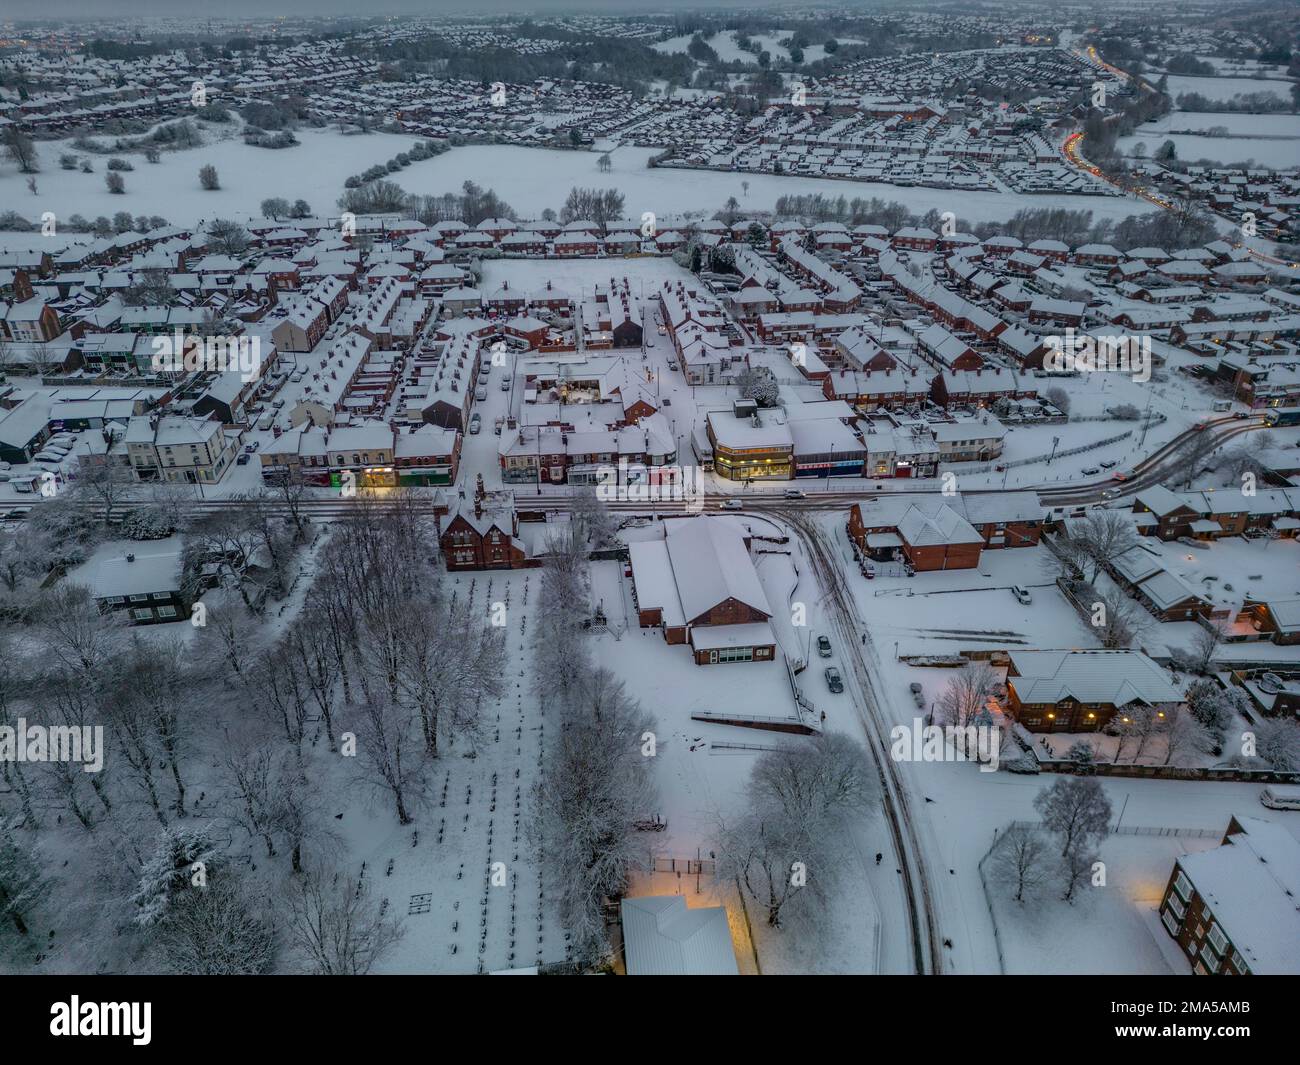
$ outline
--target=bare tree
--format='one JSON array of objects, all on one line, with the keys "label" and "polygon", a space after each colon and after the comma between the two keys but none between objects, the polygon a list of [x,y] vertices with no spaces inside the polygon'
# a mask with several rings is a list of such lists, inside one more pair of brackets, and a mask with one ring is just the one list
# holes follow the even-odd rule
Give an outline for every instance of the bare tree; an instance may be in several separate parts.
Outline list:
[{"label": "bare tree", "polygon": [[976,716],[985,709],[997,682],[997,674],[987,662],[971,662],[953,674],[939,698],[937,707],[939,716],[945,724],[953,725],[963,729],[974,724]]},{"label": "bare tree", "polygon": [[225,869],[205,889],[189,891],[179,896],[156,930],[152,947],[161,969],[180,975],[260,975],[269,972],[276,958],[277,944],[273,924],[256,899],[252,897],[229,869]]},{"label": "bare tree", "polygon": [[1044,397],[1064,414],[1068,415],[1070,408],[1070,394],[1060,387],[1055,387],[1047,390]]},{"label": "bare tree", "polygon": [[0,143],[7,157],[18,166],[20,172],[29,175],[40,171],[39,156],[32,138],[15,122],[9,122],[0,129]]},{"label": "bare tree", "polygon": [[1152,737],[1162,730],[1165,720],[1155,706],[1135,702],[1123,707],[1108,725],[1108,730],[1119,737],[1115,758],[1118,762],[1123,753],[1126,742],[1131,740],[1136,743],[1130,759],[1135,762],[1141,757]]},{"label": "bare tree", "polygon": [[1178,707],[1172,711],[1165,733],[1167,746],[1165,764],[1191,765],[1200,757],[1211,752],[1216,742],[1212,733],[1186,707]]},{"label": "bare tree", "polygon": [[400,825],[412,823],[412,805],[423,797],[426,790],[430,756],[420,730],[417,711],[376,692],[372,697],[364,700],[355,715],[355,728],[359,750],[371,770],[370,783],[378,790],[389,793]]},{"label": "bare tree", "polygon": [[590,615],[590,599],[587,573],[588,559],[585,545],[578,530],[570,524],[552,532],[548,538],[534,618],[532,638],[536,660],[545,666],[534,671],[538,694],[544,706],[553,703],[563,706],[579,688],[589,669],[583,626]]},{"label": "bare tree", "polygon": [[1256,728],[1256,754],[1268,767],[1281,772],[1300,772],[1300,723],[1283,719],[1272,719],[1261,722]]},{"label": "bare tree", "polygon": [[82,472],[77,481],[76,491],[80,498],[84,498],[98,507],[100,520],[105,526],[109,525],[120,502],[130,496],[132,479],[129,469],[111,462],[106,455],[104,463],[94,465]]},{"label": "bare tree", "polygon": [[1092,605],[1092,618],[1094,630],[1103,648],[1130,648],[1148,623],[1148,617],[1140,605],[1117,588],[1112,588],[1100,595]]},{"label": "bare tree", "polygon": [[574,526],[574,536],[594,549],[599,549],[608,545],[613,539],[617,531],[617,523],[603,499],[599,498],[594,488],[586,487],[578,490],[570,499],[570,520]]},{"label": "bare tree", "polygon": [[596,959],[607,953],[602,910],[605,900],[622,894],[630,867],[642,866],[647,856],[636,838],[635,822],[654,813],[658,795],[643,747],[654,723],[611,672],[599,668],[587,676],[566,709],[558,739],[548,743],[543,773],[533,792],[533,820],[530,831],[541,844],[546,878],[558,886],[560,911],[579,958]]},{"label": "bare tree", "polygon": [[1098,860],[1099,855],[1091,840],[1080,839],[1059,858],[1058,869],[1063,888],[1062,901],[1071,902],[1079,888],[1088,883]]},{"label": "bare tree", "polygon": [[463,737],[473,742],[478,737],[481,708],[484,700],[498,697],[504,690],[504,628],[488,626],[473,616],[469,602],[462,599],[434,603],[420,597],[386,604],[366,617],[362,639],[363,659],[374,677],[384,686],[387,698],[416,712],[429,756],[438,757],[440,740],[453,741]]},{"label": "bare tree", "polygon": [[1220,445],[1209,431],[1205,430],[1196,434],[1176,455],[1174,464],[1168,475],[1170,483],[1180,483],[1184,489],[1190,488],[1192,482],[1206,467],[1207,462]]},{"label": "bare tree", "polygon": [[1038,793],[1033,803],[1047,828],[1059,837],[1062,843],[1062,856],[1067,855],[1077,847],[1102,838],[1108,833],[1112,807],[1100,783],[1094,777],[1071,777],[1058,779]]},{"label": "bare tree", "polygon": [[1015,825],[1000,837],[993,853],[993,867],[996,878],[1001,882],[1015,886],[1014,901],[1021,903],[1033,897],[1050,876],[1052,863],[1046,840],[1041,831],[1024,825]]},{"label": "bare tree", "polygon": [[1211,620],[1204,624],[1198,625],[1193,635],[1189,655],[1188,664],[1194,672],[1204,675],[1210,672],[1210,668],[1216,653],[1226,634],[1226,629],[1222,622]]},{"label": "bare tree", "polygon": [[0,920],[11,925],[18,934],[24,936],[28,934],[31,916],[44,892],[47,882],[41,871],[41,867],[32,851],[20,840],[14,820],[0,817]]},{"label": "bare tree", "polygon": [[792,912],[806,917],[828,901],[845,861],[841,851],[850,832],[849,817],[859,818],[877,802],[877,787],[863,748],[838,732],[791,744],[762,755],[754,766],[746,791],[746,810],[734,823],[722,825],[718,838],[721,875],[735,878],[746,893],[764,910],[768,925],[779,928]]},{"label": "bare tree", "polygon": [[250,567],[256,552],[263,542],[260,529],[245,507],[229,507],[203,514],[195,520],[190,530],[190,547],[204,558],[214,561],[218,565],[224,583],[238,593],[245,608],[252,613],[258,611],[255,603],[256,589],[251,597],[249,589],[255,585]]},{"label": "bare tree", "polygon": [[1084,564],[1085,573],[1090,566],[1092,571],[1087,574],[1087,580],[1096,581],[1106,561],[1123,553],[1138,544],[1138,537],[1130,516],[1121,511],[1093,509],[1086,516],[1071,523],[1068,528],[1068,535]]},{"label": "bare tree", "polygon": [[401,939],[402,931],[395,917],[387,916],[371,898],[367,885],[354,877],[311,865],[293,879],[285,904],[287,934],[305,957],[314,973],[325,975],[365,975],[377,961]]}]

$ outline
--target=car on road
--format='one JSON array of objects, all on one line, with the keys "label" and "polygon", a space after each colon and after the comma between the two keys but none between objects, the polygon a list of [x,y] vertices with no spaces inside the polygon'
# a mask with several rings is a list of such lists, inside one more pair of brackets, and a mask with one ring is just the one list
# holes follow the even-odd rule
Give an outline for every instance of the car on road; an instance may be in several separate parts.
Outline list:
[{"label": "car on road", "polygon": [[838,694],[844,691],[843,681],[840,672],[834,667],[828,667],[824,670],[824,674],[829,690],[833,693]]},{"label": "car on road", "polygon": [[800,499],[805,498],[805,494],[802,490],[794,488],[786,488],[783,493],[784,498],[791,499]]},{"label": "car on road", "polygon": [[673,371],[677,370],[677,366],[676,362],[670,361],[667,365],[668,370]]},{"label": "car on road", "polygon": [[501,382],[500,387],[500,391],[509,391],[511,387],[511,381],[509,377],[504,377]]},{"label": "car on road", "polygon": [[1124,471],[1116,470],[1118,471],[1113,472],[1111,476],[1112,480],[1119,482],[1123,482],[1128,480],[1130,475]]},{"label": "car on road", "polygon": [[743,502],[738,499],[729,499],[721,502],[719,505],[721,509],[730,510],[739,510],[743,509]]},{"label": "car on road", "polygon": [[1083,475],[1090,476],[1099,474],[1101,471],[1100,467],[1093,466],[1084,468],[1081,472]]},{"label": "car on road", "polygon": [[471,417],[469,425],[469,431],[473,436],[479,433],[481,429],[481,418],[479,414],[475,413]]},{"label": "car on road", "polygon": [[832,648],[828,637],[820,634],[817,638],[817,647],[819,656],[826,658],[831,657],[832,653]]},{"label": "car on road", "polygon": [[236,460],[236,465],[245,465],[249,463],[252,457],[250,453],[246,452],[239,455]]},{"label": "car on road", "polygon": [[1032,597],[1029,591],[1022,586],[1016,585],[1012,585],[1010,590],[1019,603],[1026,605],[1032,603]]}]

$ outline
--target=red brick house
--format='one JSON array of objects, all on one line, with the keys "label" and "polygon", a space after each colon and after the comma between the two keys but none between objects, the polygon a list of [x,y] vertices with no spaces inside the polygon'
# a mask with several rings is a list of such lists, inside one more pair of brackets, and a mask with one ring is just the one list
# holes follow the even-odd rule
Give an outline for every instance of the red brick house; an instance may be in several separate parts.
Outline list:
[{"label": "red brick house", "polygon": [[518,517],[512,506],[485,511],[482,498],[477,498],[471,506],[462,505],[450,511],[446,523],[440,533],[439,541],[447,571],[523,568],[536,563],[528,558],[527,552],[518,535]]},{"label": "red brick house", "polygon": [[639,541],[629,545],[634,597],[640,627],[660,627],[668,644],[690,644],[696,665],[775,660],[776,640],[769,621],[772,612],[749,553],[749,538],[739,525],[724,517],[701,516],[665,522],[664,540]]}]

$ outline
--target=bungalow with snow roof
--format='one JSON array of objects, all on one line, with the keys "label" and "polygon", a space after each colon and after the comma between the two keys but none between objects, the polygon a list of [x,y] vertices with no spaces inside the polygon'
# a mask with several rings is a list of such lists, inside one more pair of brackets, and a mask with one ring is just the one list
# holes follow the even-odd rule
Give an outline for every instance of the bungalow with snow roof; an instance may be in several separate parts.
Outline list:
[{"label": "bungalow with snow roof", "polygon": [[869,557],[882,561],[902,557],[914,571],[925,571],[976,568],[985,539],[947,499],[928,495],[896,495],[855,503],[850,507],[848,533]]},{"label": "bungalow with snow roof", "polygon": [[133,624],[152,624],[190,620],[191,602],[198,595],[187,595],[183,590],[183,554],[177,537],[169,540],[136,544],[120,554],[100,561],[95,569],[92,580],[92,595],[102,614],[121,612]]},{"label": "bungalow with snow roof", "polygon": [[629,546],[634,599],[641,627],[660,627],[668,644],[690,644],[697,665],[775,660],[776,640],[770,621],[772,611],[750,554],[750,538],[746,529],[730,517],[700,516],[664,521],[664,539],[637,541]]},{"label": "bungalow with snow roof", "polygon": [[1160,666],[1143,653],[1130,650],[1011,650],[1007,652],[1009,663],[1006,680],[1008,716],[1032,732],[1090,732],[1103,730],[1114,717],[1138,710],[1172,717],[1185,695]]}]

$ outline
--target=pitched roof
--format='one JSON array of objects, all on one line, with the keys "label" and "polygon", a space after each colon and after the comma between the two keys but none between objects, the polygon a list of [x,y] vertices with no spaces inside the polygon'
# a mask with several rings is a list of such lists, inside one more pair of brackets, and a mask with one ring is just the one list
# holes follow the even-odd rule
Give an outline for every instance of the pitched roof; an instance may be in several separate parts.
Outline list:
[{"label": "pitched roof", "polygon": [[684,897],[675,895],[623,899],[621,906],[627,975],[739,975],[725,907],[688,908]]},{"label": "pitched roof", "polygon": [[706,516],[668,523],[666,531],[668,552],[686,620],[693,621],[724,601],[734,599],[770,617],[772,612],[741,533],[733,523]]},{"label": "pitched roof", "polygon": [[1028,703],[1056,703],[1070,696],[1082,703],[1096,703],[1123,706],[1135,701],[1150,703],[1179,702],[1184,695],[1156,663],[1143,653],[1127,650],[1057,650],[1025,651],[1012,650],[1008,652],[1016,676],[1009,676],[1008,682],[1013,684],[1021,701]]}]

